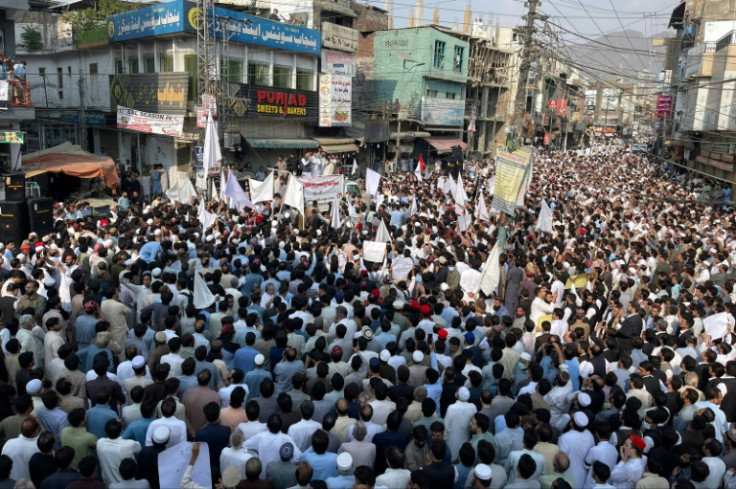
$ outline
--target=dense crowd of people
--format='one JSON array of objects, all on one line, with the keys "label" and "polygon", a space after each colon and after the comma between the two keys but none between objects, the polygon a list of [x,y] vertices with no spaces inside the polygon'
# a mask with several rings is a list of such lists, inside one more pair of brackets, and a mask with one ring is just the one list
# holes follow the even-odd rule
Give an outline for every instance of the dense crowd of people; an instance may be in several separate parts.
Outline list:
[{"label": "dense crowd of people", "polygon": [[[608,155],[551,154],[537,158],[525,202],[512,216],[492,211],[493,162],[443,174],[439,164],[420,175],[412,169],[383,176],[376,195],[341,196],[339,212],[308,206],[302,219],[282,202],[284,181],[278,181],[273,200],[239,212],[214,199],[205,205],[218,219],[205,229],[197,219],[199,202],[170,202],[158,195],[148,202],[129,180],[110,216],[98,220],[81,201],[58,203],[54,233],[0,246],[2,265],[0,394],[0,488],[217,488],[566,489],[736,488],[736,382],[734,261],[736,257],[736,214],[718,184],[691,174],[679,174],[643,157],[615,152]],[[386,230],[389,236],[383,261],[368,261],[365,246]],[[536,229],[544,207],[552,211],[552,233]],[[159,463],[173,446],[181,453],[179,463]],[[490,294],[479,285],[479,271],[494,284]],[[456,202],[458,184],[463,184],[467,202]]]}]

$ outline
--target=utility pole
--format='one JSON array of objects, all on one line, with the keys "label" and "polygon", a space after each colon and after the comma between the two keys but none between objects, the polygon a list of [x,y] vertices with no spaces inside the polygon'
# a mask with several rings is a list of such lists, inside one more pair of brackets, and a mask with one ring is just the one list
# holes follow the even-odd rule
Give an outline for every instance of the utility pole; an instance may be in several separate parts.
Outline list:
[{"label": "utility pole", "polygon": [[522,144],[524,143],[523,132],[523,116],[526,106],[526,89],[531,63],[531,50],[533,42],[533,35],[535,30],[534,23],[537,17],[536,8],[540,5],[540,0],[529,0],[528,5],[529,9],[527,13],[524,17],[526,21],[526,25],[523,30],[524,36],[521,53],[516,97],[515,101],[513,118],[514,136]]}]

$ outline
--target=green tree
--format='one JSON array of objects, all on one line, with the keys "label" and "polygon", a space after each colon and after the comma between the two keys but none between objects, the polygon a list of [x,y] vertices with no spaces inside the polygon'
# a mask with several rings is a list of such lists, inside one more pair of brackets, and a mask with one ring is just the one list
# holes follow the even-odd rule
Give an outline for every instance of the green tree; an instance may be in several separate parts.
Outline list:
[{"label": "green tree", "polygon": [[70,11],[63,14],[62,19],[70,24],[73,32],[89,29],[103,25],[107,17],[113,15],[130,11],[143,7],[144,5],[118,0],[94,0],[93,6],[85,9]]},{"label": "green tree", "polygon": [[22,41],[25,46],[26,50],[30,51],[34,51],[39,50],[43,48],[42,36],[40,32],[36,29],[32,28],[28,26],[24,26],[23,31],[20,35]]}]

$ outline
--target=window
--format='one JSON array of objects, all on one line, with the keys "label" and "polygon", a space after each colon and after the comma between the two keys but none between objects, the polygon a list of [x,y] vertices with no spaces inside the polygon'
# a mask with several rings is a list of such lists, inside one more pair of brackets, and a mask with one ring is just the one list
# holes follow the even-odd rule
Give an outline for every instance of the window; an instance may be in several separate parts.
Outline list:
[{"label": "window", "polygon": [[98,64],[96,63],[91,63],[89,66],[89,71],[90,75],[97,75],[98,73]]},{"label": "window", "polygon": [[248,62],[248,84],[257,85],[270,86],[269,75],[269,64],[264,62]]},{"label": "window", "polygon": [[72,72],[72,67],[70,66],[67,67],[67,72],[68,76],[70,76],[71,78]]},{"label": "window", "polygon": [[114,73],[117,74],[123,74],[124,69],[123,64],[123,59],[117,56],[114,60]]},{"label": "window", "polygon": [[166,53],[164,52],[159,55],[160,72],[174,72],[174,61],[173,54]]},{"label": "window", "polygon": [[143,60],[144,68],[144,73],[154,73],[156,72],[155,67],[155,59],[153,55],[145,55]]},{"label": "window", "polygon": [[280,65],[274,65],[273,86],[276,88],[292,88],[292,67],[288,66]]},{"label": "window", "polygon": [[58,69],[57,67],[57,81],[58,97],[59,99],[63,99],[63,68],[59,67]]},{"label": "window", "polygon": [[297,76],[297,90],[310,91],[314,91],[314,72],[310,70],[301,69],[297,68],[296,72]]},{"label": "window", "polygon": [[426,96],[429,98],[436,98],[438,93],[438,91],[436,90],[429,90],[428,88]]},{"label": "window", "polygon": [[435,41],[433,61],[433,68],[444,68],[445,42],[437,40]]},{"label": "window", "polygon": [[456,94],[453,92],[446,92],[446,99],[454,100],[456,98]]},{"label": "window", "polygon": [[197,101],[198,86],[197,69],[197,54],[188,54],[184,56],[184,69],[189,75],[188,93],[187,100],[192,101]]},{"label": "window", "polygon": [[139,61],[137,56],[133,57],[129,57],[128,63],[129,65],[129,71],[127,71],[131,74],[135,74],[139,73]]},{"label": "window", "polygon": [[463,72],[463,60],[464,48],[461,46],[455,46],[454,53],[453,67],[453,71],[458,72]]},{"label": "window", "polygon": [[243,83],[243,67],[244,63],[241,59],[233,58],[228,58],[227,75],[227,82],[229,83],[238,84]]},{"label": "window", "polygon": [[38,68],[39,76],[43,78],[44,78],[46,74],[45,67],[40,67]]}]

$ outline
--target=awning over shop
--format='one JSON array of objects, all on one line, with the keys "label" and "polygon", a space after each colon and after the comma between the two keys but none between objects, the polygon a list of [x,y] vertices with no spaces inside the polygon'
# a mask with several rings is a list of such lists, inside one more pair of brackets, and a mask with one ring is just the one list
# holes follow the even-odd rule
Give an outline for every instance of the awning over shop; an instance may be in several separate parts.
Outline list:
[{"label": "awning over shop", "polygon": [[467,147],[466,143],[459,139],[453,138],[425,138],[426,141],[433,147],[438,150],[443,151],[451,150],[455,146],[460,146],[463,150]]},{"label": "awning over shop", "polygon": [[[399,151],[402,153],[406,153],[408,154],[413,152],[414,148],[413,144],[401,144],[399,147]],[[393,143],[389,143],[388,148],[389,152],[396,152],[396,145]]]},{"label": "awning over shop", "polygon": [[317,141],[310,139],[246,139],[252,148],[261,149],[315,149],[320,145]]},{"label": "awning over shop", "polygon": [[318,143],[322,147],[338,145],[354,144],[356,139],[347,137],[340,138],[328,137],[313,137],[312,139]]},{"label": "awning over shop", "polygon": [[398,138],[401,140],[411,140],[417,138],[429,138],[432,134],[428,132],[418,131],[412,132],[395,132],[390,134],[389,141],[394,141]]},{"label": "awning over shop", "polygon": [[71,176],[88,179],[102,177],[106,185],[110,188],[115,188],[119,182],[118,172],[112,158],[106,156],[102,157],[94,155],[85,151],[79,146],[67,142],[60,145],[31,154],[22,157],[22,169],[28,178],[47,172],[58,173],[64,173]]},{"label": "awning over shop", "polygon": [[343,153],[352,152],[358,152],[358,147],[354,144],[337,144],[339,145],[321,146],[322,150],[329,154]]}]

